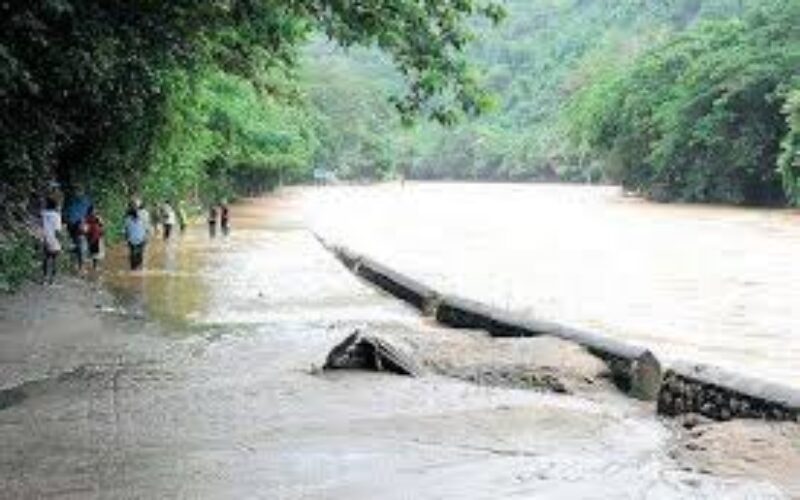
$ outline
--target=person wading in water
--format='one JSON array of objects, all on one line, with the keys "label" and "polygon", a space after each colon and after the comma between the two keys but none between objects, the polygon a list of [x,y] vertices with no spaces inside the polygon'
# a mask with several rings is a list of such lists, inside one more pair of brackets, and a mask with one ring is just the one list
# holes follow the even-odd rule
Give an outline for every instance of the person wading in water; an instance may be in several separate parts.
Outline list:
[{"label": "person wading in water", "polygon": [[223,236],[228,237],[230,229],[229,224],[229,210],[227,204],[224,202],[220,204],[220,223],[221,229]]},{"label": "person wading in water", "polygon": [[148,231],[147,226],[135,204],[131,204],[127,213],[124,224],[125,237],[129,247],[129,258],[131,270],[137,270],[141,269],[143,263]]},{"label": "person wading in water", "polygon": [[210,238],[215,238],[216,234],[217,222],[217,207],[213,204],[209,209],[208,216],[209,234]]},{"label": "person wading in water", "polygon": [[163,236],[165,241],[169,240],[172,233],[175,225],[177,221],[176,213],[169,201],[165,201],[162,207]]}]

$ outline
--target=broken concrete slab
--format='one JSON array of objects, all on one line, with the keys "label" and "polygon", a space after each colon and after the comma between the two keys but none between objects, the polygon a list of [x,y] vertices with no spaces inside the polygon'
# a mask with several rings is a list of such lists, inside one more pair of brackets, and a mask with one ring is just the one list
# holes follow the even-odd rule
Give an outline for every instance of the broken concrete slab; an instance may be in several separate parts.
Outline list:
[{"label": "broken concrete slab", "polygon": [[612,386],[605,382],[603,374],[608,370],[603,362],[575,343],[548,336],[510,340],[493,338],[481,331],[463,331],[449,333],[443,332],[428,336],[423,340],[415,342],[425,362],[434,372],[482,385],[542,390],[547,392],[564,393],[590,393],[613,390]]},{"label": "broken concrete slab", "polygon": [[415,376],[421,375],[423,371],[410,352],[396,341],[392,341],[373,335],[365,335],[356,330],[333,348],[328,355],[323,368],[327,370],[340,369],[364,370],[395,373],[400,375]]},{"label": "broken concrete slab", "polygon": [[519,339],[496,339],[479,330],[454,330],[433,325],[410,328],[406,325],[389,323],[380,326],[380,335],[367,335],[357,331],[351,334],[331,350],[325,365],[325,369],[353,369],[390,372],[415,375],[430,373],[456,378],[479,385],[539,390],[558,393],[590,393],[613,390],[610,383],[605,382],[607,367],[602,361],[577,344],[549,336]]},{"label": "broken concrete slab", "polygon": [[495,337],[527,337],[550,336],[574,342],[584,347],[590,352],[606,362],[616,384],[626,392],[637,398],[645,400],[656,400],[661,382],[661,365],[655,356],[647,349],[615,340],[607,337],[550,322],[521,317],[474,301],[452,296],[445,296],[440,299],[436,313],[437,320],[443,324],[456,328],[478,328],[486,330]]}]

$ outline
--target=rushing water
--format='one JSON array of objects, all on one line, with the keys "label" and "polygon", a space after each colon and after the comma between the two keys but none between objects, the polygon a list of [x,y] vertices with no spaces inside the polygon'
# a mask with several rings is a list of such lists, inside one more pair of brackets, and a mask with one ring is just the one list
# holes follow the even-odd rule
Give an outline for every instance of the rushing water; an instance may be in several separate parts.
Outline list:
[{"label": "rushing water", "polygon": [[438,289],[551,320],[592,329],[648,346],[667,360],[677,358],[707,362],[800,387],[800,216],[796,211],[733,208],[712,206],[655,204],[623,196],[618,188],[550,185],[458,184],[414,184],[365,187],[339,187],[302,191],[308,216],[318,232],[424,281]]},{"label": "rushing water", "polygon": [[[68,301],[59,315],[31,319],[23,306],[0,322],[0,353],[42,368],[0,406],[0,490],[10,497],[217,498],[482,498],[781,498],[791,496],[798,455],[781,433],[766,426],[755,444],[743,433],[710,442],[725,444],[701,466],[674,454],[678,437],[672,422],[655,417],[652,404],[629,400],[598,385],[596,393],[562,395],[473,384],[431,374],[418,378],[362,373],[320,373],[316,369],[332,346],[356,329],[380,335],[406,331],[422,344],[452,350],[450,359],[461,359],[462,349],[488,338],[435,327],[412,310],[357,280],[317,243],[310,227],[448,291],[633,338],[666,352],[702,356],[719,363],[748,359],[748,369],[792,375],[792,342],[785,330],[766,330],[771,303],[750,288],[773,289],[776,280],[789,280],[773,260],[744,260],[740,254],[776,249],[775,238],[791,241],[792,213],[658,206],[618,197],[613,190],[542,186],[430,185],[299,188],[233,206],[233,234],[211,241],[201,225],[170,242],[152,241],[144,272],[126,272],[123,248],[112,251],[100,278],[114,294],[85,297],[95,309],[88,312]],[[727,309],[735,298],[749,308],[737,317],[763,329],[764,337],[748,337]],[[525,339],[491,347],[497,362],[525,351]],[[778,324],[791,325],[791,287],[775,298],[787,307]],[[13,352],[6,348],[21,328],[30,340]],[[742,266],[741,281],[727,282],[721,277]],[[789,262],[791,243],[779,253]],[[720,463],[733,472],[714,473]],[[17,365],[0,363],[11,374]],[[750,453],[760,445],[768,454]]]}]

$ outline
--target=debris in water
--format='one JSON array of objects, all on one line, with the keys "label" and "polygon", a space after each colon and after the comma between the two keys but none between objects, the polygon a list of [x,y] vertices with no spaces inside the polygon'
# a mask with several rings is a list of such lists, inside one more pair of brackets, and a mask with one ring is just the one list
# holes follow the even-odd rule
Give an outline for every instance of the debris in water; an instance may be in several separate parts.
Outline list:
[{"label": "debris in water", "polygon": [[384,371],[403,375],[418,376],[423,372],[416,361],[402,348],[382,338],[372,335],[363,335],[360,331],[356,330],[330,351],[324,366],[324,370],[341,369],[355,369],[375,371]]}]

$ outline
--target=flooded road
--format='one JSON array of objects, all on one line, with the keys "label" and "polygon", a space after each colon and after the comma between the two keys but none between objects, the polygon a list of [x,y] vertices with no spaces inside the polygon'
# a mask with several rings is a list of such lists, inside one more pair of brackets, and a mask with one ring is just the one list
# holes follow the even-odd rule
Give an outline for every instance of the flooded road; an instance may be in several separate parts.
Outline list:
[{"label": "flooded road", "polygon": [[458,184],[409,184],[331,188],[306,193],[307,214],[319,232],[441,290],[573,326],[585,327],[649,347],[662,358],[701,361],[800,387],[800,242],[800,215],[797,211],[652,204],[638,199],[622,197],[618,188],[548,185]]},{"label": "flooded road", "polygon": [[[797,462],[792,446],[777,464],[778,476],[740,468],[718,475],[713,462],[702,466],[676,458],[676,431],[674,423],[655,417],[652,404],[633,401],[613,391],[566,395],[471,383],[433,373],[417,378],[362,372],[319,372],[328,350],[355,329],[373,333],[407,332],[422,343],[445,339],[457,348],[461,336],[479,346],[486,336],[444,330],[425,321],[409,308],[358,281],[318,244],[309,229],[322,227],[379,255],[393,242],[401,246],[391,260],[447,282],[443,255],[451,256],[450,270],[467,269],[461,277],[476,291],[486,289],[497,295],[513,275],[502,279],[482,258],[492,247],[529,263],[525,249],[515,249],[510,236],[493,242],[486,232],[512,228],[500,213],[495,230],[487,226],[492,219],[477,219],[458,229],[448,226],[464,212],[455,206],[437,216],[419,202],[396,206],[395,193],[381,202],[383,188],[297,189],[234,206],[232,237],[210,241],[201,226],[192,229],[178,241],[152,244],[144,273],[122,272],[122,254],[111,255],[106,273],[88,291],[70,283],[19,297],[0,308],[0,368],[4,381],[23,379],[0,398],[0,493],[6,498],[345,498],[349,499],[396,498],[788,498],[800,489],[785,489]],[[522,341],[505,349],[499,344],[482,354],[499,358],[525,349]],[[401,196],[426,196],[443,188],[409,185]],[[524,272],[556,276],[554,265],[525,267]],[[446,235],[455,229],[473,237],[455,245]],[[434,246],[449,242],[449,251],[432,260]],[[394,228],[385,234],[371,233],[371,224]],[[393,207],[393,219],[383,220],[381,208]],[[510,305],[524,295],[503,291]],[[497,270],[515,269],[496,257]],[[758,438],[768,442],[772,434],[765,430]],[[482,275],[485,287],[471,281]],[[733,446],[745,452],[746,440]],[[462,208],[477,216],[475,206]]]}]

